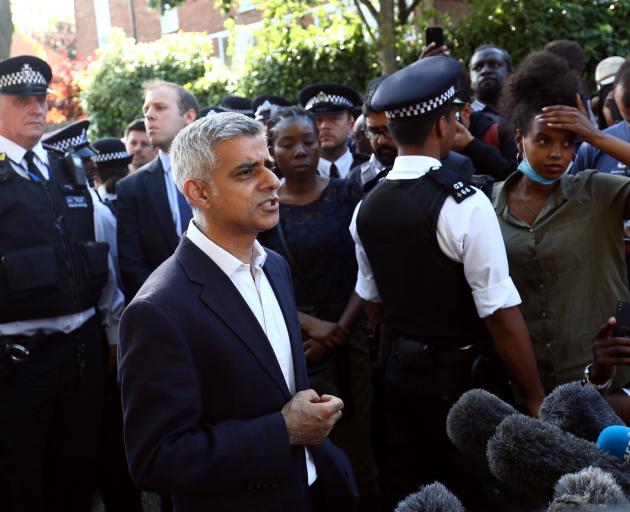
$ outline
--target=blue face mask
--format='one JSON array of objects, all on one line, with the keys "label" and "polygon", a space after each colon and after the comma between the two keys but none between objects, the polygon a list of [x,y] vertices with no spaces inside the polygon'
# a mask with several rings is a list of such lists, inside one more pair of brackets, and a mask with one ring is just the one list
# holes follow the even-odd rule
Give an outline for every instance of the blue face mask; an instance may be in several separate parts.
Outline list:
[{"label": "blue face mask", "polygon": [[[517,169],[530,179],[542,185],[549,185],[553,184],[559,180],[561,176],[553,180],[545,178],[539,174],[537,172],[531,165],[528,160],[523,146],[523,152],[524,156],[523,160],[519,164]],[[563,175],[569,172],[572,166],[572,162],[570,162],[565,171]]]}]

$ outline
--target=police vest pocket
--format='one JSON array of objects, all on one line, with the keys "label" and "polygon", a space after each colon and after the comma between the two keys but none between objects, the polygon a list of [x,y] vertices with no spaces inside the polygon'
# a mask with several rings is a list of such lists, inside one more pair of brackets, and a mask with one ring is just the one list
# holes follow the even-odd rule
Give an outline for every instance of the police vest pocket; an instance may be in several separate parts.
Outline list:
[{"label": "police vest pocket", "polygon": [[55,251],[52,246],[38,246],[14,251],[4,255],[1,260],[1,264],[6,276],[9,287],[12,291],[19,292],[23,292],[48,286],[58,286],[59,282],[59,276],[58,265]]},{"label": "police vest pocket", "polygon": [[107,282],[108,276],[108,261],[109,245],[105,242],[98,242],[88,241],[79,243],[79,250],[82,260],[83,268],[89,281],[95,282],[96,286],[101,287]]}]

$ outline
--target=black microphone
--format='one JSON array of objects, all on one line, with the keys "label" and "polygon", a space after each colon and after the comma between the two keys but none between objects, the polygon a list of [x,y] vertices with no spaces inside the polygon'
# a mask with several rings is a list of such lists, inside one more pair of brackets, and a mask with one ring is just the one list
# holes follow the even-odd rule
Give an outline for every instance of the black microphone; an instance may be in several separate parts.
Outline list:
[{"label": "black microphone", "polygon": [[610,406],[597,390],[592,385],[585,385],[576,381],[559,386],[543,400],[540,410],[540,419],[576,436],[592,442],[596,441],[601,431],[607,427],[613,425],[625,426],[625,422],[618,417]]},{"label": "black microphone", "polygon": [[[610,474],[597,467],[590,466],[578,472],[565,475],[556,483],[553,500],[550,504],[547,512],[575,512],[576,510],[587,511],[601,510],[606,507],[605,511],[614,510],[627,510],[630,505],[621,488]],[[607,507],[615,507],[613,510]]]},{"label": "black microphone", "polygon": [[447,434],[452,443],[462,452],[482,462],[486,463],[486,446],[489,439],[493,436],[498,425],[507,417],[518,412],[513,407],[497,397],[482,389],[473,389],[463,394],[451,408],[447,417]]},{"label": "black microphone", "polygon": [[527,493],[542,501],[547,501],[552,497],[554,484],[565,474],[579,471],[591,465],[596,466],[610,473],[625,492],[630,492],[630,465],[601,450],[594,444],[563,431],[554,426],[520,414],[507,417],[497,428],[495,434],[487,443],[487,454],[490,472],[499,480],[516,489]]},{"label": "black microphone", "polygon": [[399,503],[394,512],[466,512],[459,499],[442,484],[437,481],[431,484],[421,487],[419,491],[411,494]]}]

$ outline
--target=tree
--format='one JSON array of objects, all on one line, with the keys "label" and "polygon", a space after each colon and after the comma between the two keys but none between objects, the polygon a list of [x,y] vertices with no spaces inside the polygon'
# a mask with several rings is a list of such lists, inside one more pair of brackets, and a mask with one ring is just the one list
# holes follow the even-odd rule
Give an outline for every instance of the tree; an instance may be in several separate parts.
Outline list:
[{"label": "tree", "polygon": [[[398,67],[398,41],[402,35],[411,28],[411,22],[416,20],[416,9],[423,4],[423,0],[351,0],[356,15],[360,16],[365,31],[377,48],[378,58],[382,73],[387,74],[394,72]],[[149,6],[161,10],[176,7],[187,0],[149,0]],[[218,0],[219,5],[223,13],[228,15],[240,0]],[[423,18],[435,17],[440,14],[427,4],[422,10]],[[330,2],[324,1],[305,0],[299,3],[305,6],[315,6]],[[259,8],[263,13],[267,12],[269,1],[259,3]],[[371,27],[370,16],[375,20],[376,30]]]},{"label": "tree", "polygon": [[11,12],[10,0],[0,0],[0,60],[5,59],[9,57],[12,38],[14,29]]}]

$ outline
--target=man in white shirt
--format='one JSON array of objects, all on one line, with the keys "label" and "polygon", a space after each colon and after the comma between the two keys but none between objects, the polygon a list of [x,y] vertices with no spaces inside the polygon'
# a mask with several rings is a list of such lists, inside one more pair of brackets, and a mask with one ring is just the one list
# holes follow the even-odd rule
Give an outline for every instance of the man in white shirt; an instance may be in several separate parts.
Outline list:
[{"label": "man in white shirt", "polygon": [[350,229],[355,240],[359,269],[356,291],[365,301],[382,302],[384,333],[393,344],[385,371],[384,389],[387,412],[389,466],[386,471],[385,506],[389,511],[400,499],[420,486],[438,479],[456,493],[470,510],[491,510],[479,490],[480,483],[461,472],[466,463],[454,464],[454,460],[462,459],[447,438],[445,420],[450,406],[465,391],[481,384],[473,379],[473,368],[486,345],[491,342],[523,395],[526,407],[535,415],[544,395],[527,330],[518,307],[520,297],[509,275],[506,253],[496,215],[488,199],[439,161],[448,154],[455,134],[455,110],[451,104],[460,72],[460,65],[451,57],[440,56],[423,59],[384,79],[371,100],[373,108],[387,112],[389,130],[398,146],[398,156],[391,171],[357,207]]},{"label": "man in white shirt", "polygon": [[278,223],[278,179],[264,164],[269,157],[261,124],[239,113],[222,113],[201,119],[180,131],[171,148],[175,183],[193,207],[194,218],[175,253],[150,276],[126,310],[121,323],[121,353],[120,372],[124,413],[126,450],[132,476],[141,488],[171,495],[175,511],[327,510],[340,512],[354,509],[356,490],[346,458],[325,438],[342,414],[342,400],[307,389],[307,377],[288,265],[278,254],[263,249],[256,241],[256,235]]},{"label": "man in white shirt", "polygon": [[18,511],[86,511],[90,509],[98,448],[100,444],[107,340],[114,355],[123,300],[116,286],[113,268],[103,236],[98,210],[94,208],[84,175],[57,154],[47,152],[40,141],[45,125],[47,85],[51,77],[51,68],[37,57],[22,56],[0,62],[0,296],[0,393],[2,433],[0,437],[0,499],[3,509]]}]

